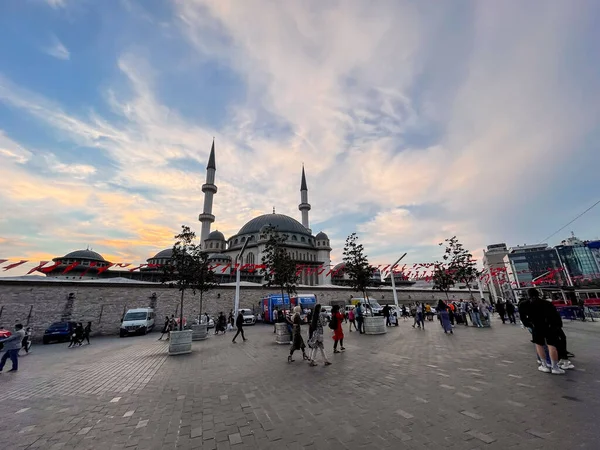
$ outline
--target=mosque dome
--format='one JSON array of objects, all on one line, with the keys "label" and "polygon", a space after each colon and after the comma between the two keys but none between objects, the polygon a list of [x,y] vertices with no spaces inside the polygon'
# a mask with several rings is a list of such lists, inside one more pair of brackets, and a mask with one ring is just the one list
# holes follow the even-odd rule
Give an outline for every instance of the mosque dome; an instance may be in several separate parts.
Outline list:
[{"label": "mosque dome", "polygon": [[316,240],[329,240],[327,234],[321,231],[316,236]]},{"label": "mosque dome", "polygon": [[77,250],[69,253],[65,255],[62,259],[80,259],[98,261],[102,261],[102,262],[106,261],[99,253],[86,249],[84,250]]},{"label": "mosque dome", "polygon": [[163,259],[167,258],[167,259],[172,257],[172,248],[169,248],[161,251],[151,258],[149,259]]},{"label": "mosque dome", "polygon": [[225,236],[220,231],[216,230],[211,232],[210,232],[207,237],[206,240],[214,240],[225,241]]},{"label": "mosque dome", "polygon": [[302,234],[310,236],[310,232],[298,221],[288,216],[281,214],[266,214],[256,217],[248,222],[239,230],[238,235],[241,235],[255,233],[259,233],[263,227],[273,226],[278,232],[285,232]]}]

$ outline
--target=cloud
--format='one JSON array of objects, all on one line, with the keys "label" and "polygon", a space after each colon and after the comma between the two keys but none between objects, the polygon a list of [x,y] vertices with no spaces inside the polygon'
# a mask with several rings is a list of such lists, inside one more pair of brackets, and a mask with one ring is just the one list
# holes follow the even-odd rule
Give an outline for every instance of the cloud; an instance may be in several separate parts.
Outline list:
[{"label": "cloud", "polygon": [[[51,131],[56,142],[76,153],[66,158],[58,150],[40,151],[0,134],[1,194],[9,212],[0,224],[2,236],[18,241],[34,235],[33,243],[63,252],[92,243],[108,256],[142,261],[168,244],[183,222],[199,229],[196,218],[204,203],[201,187],[212,136],[216,136],[218,192],[214,200],[215,227],[230,236],[255,215],[276,211],[298,218],[300,167],[306,164],[313,229],[324,228],[334,243],[334,260],[340,261],[344,237],[357,230],[373,262],[388,261],[407,250],[410,262],[432,261],[441,257],[437,243],[455,234],[477,255],[484,245],[498,241],[519,242],[535,239],[542,222],[561,221],[555,204],[565,204],[560,187],[588,177],[600,158],[589,145],[600,111],[598,78],[583,56],[593,13],[552,2],[526,7],[512,2],[429,6],[412,2],[381,2],[377,9],[360,1],[304,2],[233,2],[225,0],[177,0],[171,16],[159,15],[175,32],[155,47],[144,42],[152,36],[136,33],[137,44],[119,49],[116,58],[101,54],[118,72],[100,82],[101,104],[72,105],[67,97],[15,81],[0,74],[0,102]],[[225,77],[211,77],[211,86],[196,86],[197,74],[212,71],[243,84],[243,95],[231,99],[225,95],[239,86],[219,86]],[[190,115],[191,93],[198,91],[210,98],[197,101],[209,117]],[[175,89],[190,100],[176,101],[168,95]],[[90,162],[96,153],[106,160],[106,167]],[[227,115],[217,120],[211,110],[216,106]],[[152,22],[153,10],[146,8],[143,21]],[[85,162],[79,160],[76,152],[85,152]],[[24,221],[34,222],[22,231]]]},{"label": "cloud", "polygon": [[44,52],[51,56],[52,56],[58,59],[65,60],[70,60],[70,52],[66,47],[54,34],[51,38],[51,42],[48,46],[44,48]]},{"label": "cloud", "polygon": [[67,0],[44,0],[49,6],[55,9],[64,8],[66,8],[67,4]]}]

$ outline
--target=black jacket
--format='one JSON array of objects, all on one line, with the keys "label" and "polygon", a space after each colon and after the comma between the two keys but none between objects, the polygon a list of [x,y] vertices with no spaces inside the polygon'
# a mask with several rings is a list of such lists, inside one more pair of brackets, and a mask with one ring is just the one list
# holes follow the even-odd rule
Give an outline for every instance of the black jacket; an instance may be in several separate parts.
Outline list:
[{"label": "black jacket", "polygon": [[235,324],[237,328],[241,328],[243,326],[244,320],[243,316],[241,313],[237,316]]}]

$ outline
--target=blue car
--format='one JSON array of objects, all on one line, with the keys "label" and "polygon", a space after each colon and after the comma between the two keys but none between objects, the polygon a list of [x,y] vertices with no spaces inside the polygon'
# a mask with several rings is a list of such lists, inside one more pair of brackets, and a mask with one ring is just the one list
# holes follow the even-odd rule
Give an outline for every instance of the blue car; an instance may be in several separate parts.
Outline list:
[{"label": "blue car", "polygon": [[44,345],[48,344],[52,342],[67,342],[71,340],[71,336],[74,332],[76,327],[76,322],[56,322],[51,325],[45,330],[43,338],[43,343]]}]

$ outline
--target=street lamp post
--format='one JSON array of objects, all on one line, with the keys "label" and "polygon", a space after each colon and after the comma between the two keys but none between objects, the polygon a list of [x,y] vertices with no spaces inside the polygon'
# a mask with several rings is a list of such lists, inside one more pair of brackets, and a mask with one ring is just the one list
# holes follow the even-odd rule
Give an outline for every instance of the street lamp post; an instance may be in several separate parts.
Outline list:
[{"label": "street lamp post", "polygon": [[234,319],[237,315],[239,310],[240,294],[241,272],[241,266],[243,259],[243,254],[248,244],[249,240],[250,239],[246,239],[242,248],[236,259],[238,266],[236,270],[236,283],[234,305]]},{"label": "street lamp post", "polygon": [[393,295],[397,313],[399,309],[398,298],[396,290],[394,273],[393,271],[395,266],[405,257],[407,253],[404,253],[391,267],[390,272],[392,285]]}]

